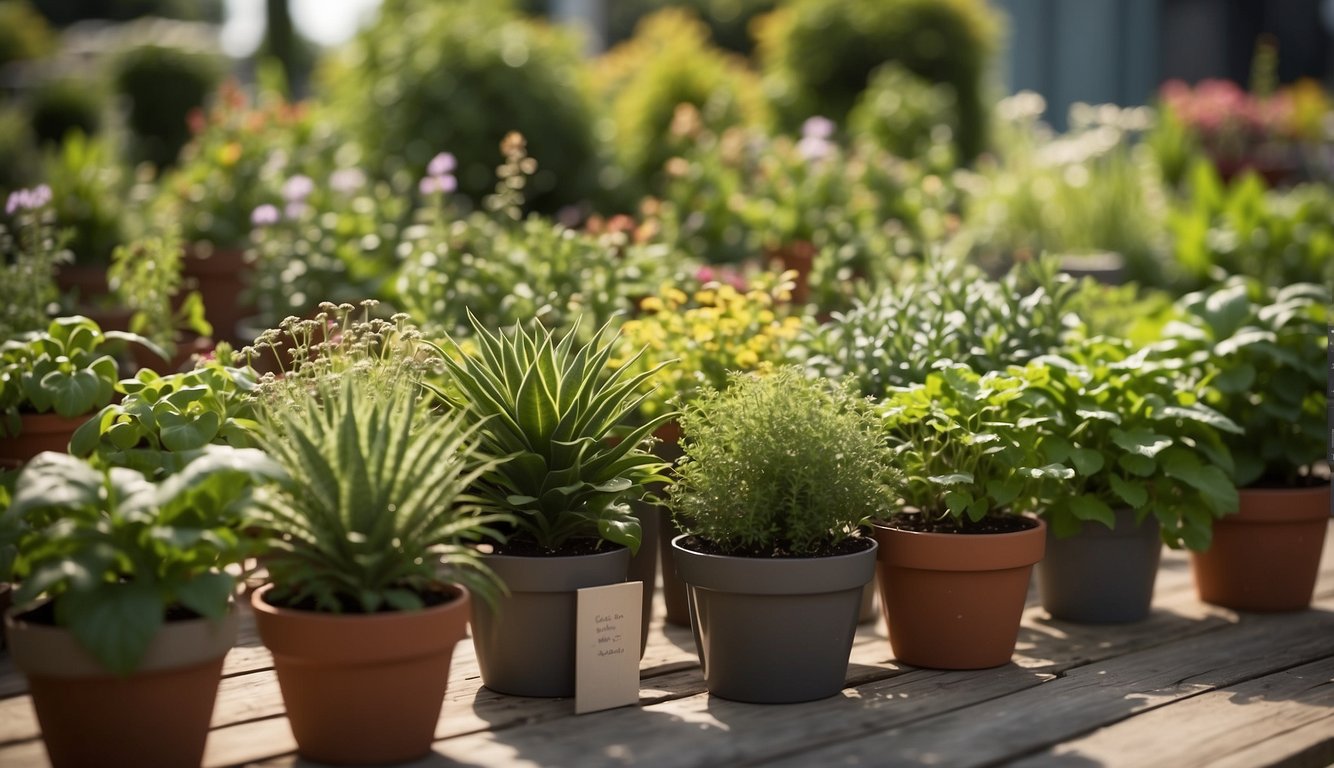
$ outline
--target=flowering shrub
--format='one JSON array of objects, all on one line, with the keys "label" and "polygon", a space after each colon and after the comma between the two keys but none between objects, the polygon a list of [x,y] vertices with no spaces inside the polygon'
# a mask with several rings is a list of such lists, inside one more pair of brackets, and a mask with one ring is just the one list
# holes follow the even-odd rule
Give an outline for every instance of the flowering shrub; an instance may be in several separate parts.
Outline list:
[{"label": "flowering shrub", "polygon": [[727,387],[729,371],[752,371],[781,360],[786,343],[797,335],[803,321],[789,312],[792,273],[758,276],[750,287],[709,279],[690,294],[673,284],[664,284],[658,293],[640,301],[640,315],[623,323],[615,366],[620,367],[632,359],[633,352],[645,347],[645,352],[632,362],[636,369],[650,369],[665,361],[677,360],[658,373],[638,410],[645,419],[670,410],[669,402],[687,403],[708,387],[719,391]]},{"label": "flowering shrub", "polygon": [[47,321],[47,305],[56,298],[55,270],[58,263],[68,260],[69,254],[63,247],[69,236],[58,229],[55,215],[50,206],[52,195],[49,187],[42,185],[35,188],[15,190],[7,195],[4,212],[8,222],[0,218],[0,339],[11,339],[21,333],[46,327]]}]

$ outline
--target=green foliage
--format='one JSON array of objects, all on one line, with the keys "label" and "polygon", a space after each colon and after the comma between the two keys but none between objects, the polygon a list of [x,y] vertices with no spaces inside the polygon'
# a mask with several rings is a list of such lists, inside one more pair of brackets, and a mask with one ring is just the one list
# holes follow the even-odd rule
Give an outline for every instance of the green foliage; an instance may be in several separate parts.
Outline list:
[{"label": "green foliage", "polygon": [[49,187],[40,187],[36,190],[18,190],[10,194],[7,202],[40,193],[47,200],[36,206],[17,206],[8,223],[0,218],[0,340],[11,340],[22,334],[39,330],[48,324],[48,308],[58,296],[55,275],[58,264],[69,260],[69,253],[63,247],[69,236],[67,231],[58,229],[55,213],[49,206]]},{"label": "green foliage", "polygon": [[149,369],[141,369],[133,378],[120,381],[115,390],[125,396],[120,401],[106,405],[98,415],[84,423],[71,437],[70,454],[91,458],[100,466],[130,467],[153,479],[176,473],[186,466],[198,451],[211,444],[226,444],[236,447],[260,447],[251,394],[255,386],[254,373],[248,369],[229,367],[215,361],[200,366],[193,371],[162,376]]},{"label": "green foliage", "polygon": [[503,0],[459,0],[455,2],[403,2],[384,5],[377,21],[362,31],[323,72],[324,94],[341,122],[361,146],[368,172],[387,177],[397,171],[417,172],[442,148],[455,153],[461,162],[457,175],[460,191],[477,202],[490,188],[497,145],[510,130],[527,135],[541,164],[530,189],[529,202],[542,210],[580,201],[592,191],[596,173],[596,150],[590,101],[581,81],[582,56],[574,40],[563,31],[519,17]]},{"label": "green foliage", "polygon": [[808,556],[829,554],[870,519],[887,514],[893,502],[894,460],[885,443],[874,408],[847,389],[831,387],[827,381],[806,378],[797,367],[784,367],[757,374],[734,374],[725,390],[710,390],[693,401],[681,417],[685,456],[676,469],[676,480],[670,487],[670,506],[679,525],[733,554],[760,556]]},{"label": "green foliage", "polygon": [[732,125],[761,125],[767,118],[757,78],[742,61],[711,47],[705,25],[685,9],[667,8],[640,21],[633,38],[608,52],[595,64],[594,81],[599,100],[609,104],[613,140],[621,163],[642,189],[656,190],[666,161],[676,153],[678,143],[671,129],[680,104],[690,104],[703,125],[716,132]]},{"label": "green foliage", "polygon": [[1229,186],[1221,180],[1215,167],[1207,160],[1198,160],[1190,169],[1188,177],[1189,194],[1173,207],[1168,222],[1174,245],[1174,264],[1183,274],[1178,276],[1182,288],[1201,288],[1235,274],[1257,278],[1266,285],[1278,287],[1304,282],[1322,282],[1330,276],[1329,265],[1334,262],[1334,192],[1325,184],[1308,184],[1284,190],[1268,190],[1260,178],[1250,172]]},{"label": "green foliage", "polygon": [[[898,62],[890,62],[875,69],[866,88],[848,115],[848,126],[850,134],[867,136],[880,147],[902,158],[921,157],[951,139],[958,131],[953,89],[941,84],[929,82],[915,75]],[[947,167],[953,163],[947,152],[948,161],[940,163]]]},{"label": "green foliage", "polygon": [[479,459],[479,428],[460,414],[442,416],[427,407],[418,384],[405,376],[375,383],[363,373],[353,372],[340,380],[320,379],[303,404],[274,408],[261,399],[261,434],[269,452],[291,478],[260,496],[258,521],[270,550],[268,568],[275,587],[271,599],[276,604],[335,613],[422,609],[429,593],[444,583],[461,583],[489,601],[502,587],[470,544],[500,536],[494,527],[506,518],[481,514],[467,487],[483,472],[493,469],[496,463]]},{"label": "green foliage", "polygon": [[123,52],[114,65],[115,90],[129,102],[128,126],[133,134],[134,155],[137,159],[161,166],[172,164],[190,137],[186,116],[192,111],[201,108],[207,96],[217,87],[222,75],[222,64],[215,57],[186,49],[146,43]]},{"label": "green foliage", "polygon": [[181,607],[206,618],[221,619],[227,611],[237,580],[223,568],[239,563],[250,554],[238,532],[254,484],[279,477],[282,471],[259,450],[212,446],[177,474],[156,485],[134,470],[122,468],[100,469],[66,454],[46,452],[33,459],[20,474],[12,503],[0,519],[0,544],[17,547],[12,572],[0,576],[18,580],[14,603],[23,611],[43,596],[53,600],[56,624],[70,630],[81,645],[111,672],[126,676],[135,670],[170,608]]},{"label": "green foliage", "polygon": [[204,317],[204,307],[198,291],[190,291],[177,301],[181,293],[183,246],[179,233],[172,227],[159,234],[141,238],[116,248],[112,256],[112,264],[108,271],[108,283],[122,304],[134,312],[130,322],[130,330],[143,335],[165,350],[175,351],[178,330],[188,330],[203,336],[211,335],[212,329]]},{"label": "green foliage", "polygon": [[994,514],[1037,512],[1075,476],[1075,471],[1048,459],[1045,432],[1039,429],[1052,418],[1031,390],[1031,383],[1024,377],[995,371],[979,375],[965,366],[954,364],[929,373],[923,383],[890,389],[882,404],[883,425],[897,465],[906,479],[902,495],[903,505],[933,519],[952,517],[963,527]]},{"label": "green foliage", "polygon": [[[726,50],[749,55],[754,44],[749,29],[755,18],[771,11],[779,4],[779,0],[619,0],[606,6],[607,39],[614,43],[632,37],[645,18],[669,8],[685,9],[698,16],[708,29],[708,36],[716,45]],[[547,4],[541,0],[525,0],[521,4],[531,9],[536,5],[545,9]]]},{"label": "green foliage", "polygon": [[68,135],[58,148],[52,148],[43,156],[42,175],[52,190],[53,206],[58,222],[71,233],[67,245],[76,263],[106,265],[114,249],[124,242],[127,192],[126,174],[107,141],[75,132]]},{"label": "green foliage", "polygon": [[574,348],[575,331],[557,342],[550,332],[538,326],[530,331],[516,323],[512,333],[493,333],[471,317],[477,349],[470,355],[455,341],[454,355],[445,357],[448,385],[439,393],[451,406],[467,414],[468,424],[481,425],[482,447],[488,455],[511,457],[507,462],[487,472],[474,487],[488,509],[513,514],[516,535],[547,550],[558,551],[567,540],[583,537],[598,538],[638,551],[642,532],[625,499],[642,493],[646,485],[665,480],[661,473],[666,467],[640,445],[654,430],[677,414],[664,412],[621,435],[616,430],[635,413],[645,395],[636,395],[657,368],[630,375],[633,363],[609,370],[615,341],[604,340],[605,326],[587,344]]},{"label": "green foliage", "polygon": [[1326,339],[1331,294],[1328,286],[1306,283],[1277,288],[1265,287],[1257,282],[1236,276],[1220,286],[1182,297],[1178,305],[1182,318],[1164,328],[1164,337],[1176,342],[1165,347],[1166,354],[1186,361],[1213,376],[1214,391],[1206,402],[1241,426],[1241,433],[1223,436],[1234,461],[1233,478],[1237,487],[1263,486],[1282,487],[1295,485],[1327,451],[1325,388],[1328,382]]},{"label": "green foliage", "polygon": [[34,89],[30,97],[29,107],[34,133],[41,145],[58,144],[70,133],[75,132],[85,135],[94,135],[100,132],[105,101],[105,91],[94,83],[75,79],[57,79],[42,83]]},{"label": "green foliage", "polygon": [[40,156],[27,112],[14,102],[0,104],[0,190],[21,188],[36,183],[40,177],[39,160]]},{"label": "green foliage", "polygon": [[0,67],[14,62],[42,58],[54,48],[54,40],[48,25],[29,0],[2,0],[0,4]]},{"label": "green foliage", "polygon": [[1151,361],[1151,348],[1132,353],[1129,342],[1097,340],[1072,351],[1070,357],[1045,356],[1023,368],[1010,371],[1029,380],[1029,385],[1045,397],[1052,417],[1044,426],[1043,453],[1048,462],[1063,464],[1074,470],[1074,477],[1037,512],[1047,518],[1058,537],[1077,533],[1085,520],[1114,526],[1114,508],[1131,508],[1141,522],[1150,514],[1158,520],[1165,543],[1203,551],[1209,546],[1213,520],[1237,510],[1237,495],[1229,473],[1233,464],[1220,434],[1241,432],[1239,427],[1203,402],[1207,388]]},{"label": "green foliage", "polygon": [[114,331],[103,332],[95,322],[81,315],[53,319],[45,331],[27,333],[6,341],[0,347],[0,408],[4,415],[4,423],[0,425],[0,434],[18,435],[20,413],[54,413],[69,418],[90,414],[110,402],[118,376],[117,362],[110,352],[114,341],[128,341],[154,348],[147,340],[134,334]]},{"label": "green foliage", "polygon": [[842,124],[877,68],[893,60],[922,79],[950,88],[957,108],[956,144],[961,158],[969,161],[986,147],[987,106],[983,94],[983,75],[997,44],[998,22],[987,4],[978,0],[883,0],[879,2],[846,2],[842,0],[795,0],[763,20],[757,27],[759,56],[765,77],[765,88],[789,127],[794,127],[810,115],[822,115]]},{"label": "green foliage", "polygon": [[1071,278],[1056,271],[1054,262],[1043,260],[1015,265],[1000,281],[993,281],[972,265],[942,260],[856,306],[836,322],[817,327],[796,343],[796,354],[812,370],[831,379],[851,378],[864,395],[881,397],[893,388],[923,382],[931,370],[953,362],[981,372],[998,371],[1060,348],[1079,302],[1078,284]]}]

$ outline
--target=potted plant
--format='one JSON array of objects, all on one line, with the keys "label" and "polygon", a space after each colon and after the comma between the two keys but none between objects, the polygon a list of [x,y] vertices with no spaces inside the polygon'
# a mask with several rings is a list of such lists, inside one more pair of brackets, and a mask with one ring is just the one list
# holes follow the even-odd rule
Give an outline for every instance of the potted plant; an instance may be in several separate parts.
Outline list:
[{"label": "potted plant", "polygon": [[0,431],[0,462],[21,463],[45,450],[65,451],[72,433],[89,414],[111,402],[118,377],[118,364],[112,354],[114,341],[131,341],[160,352],[157,346],[137,335],[118,331],[102,331],[95,322],[81,315],[53,319],[44,330],[22,334],[0,345],[0,411],[4,413]]},{"label": "potted plant", "polygon": [[1045,460],[1072,468],[1074,476],[1037,511],[1049,524],[1044,558],[1038,565],[1038,583],[1044,608],[1055,618],[1081,622],[1106,623],[1139,621],[1149,613],[1162,545],[1207,549],[1214,520],[1236,511],[1237,497],[1229,476],[1232,465],[1219,431],[1240,431],[1231,421],[1203,403],[1206,388],[1150,360],[1151,349],[1132,354],[1129,342],[1101,338],[1080,346],[1066,357],[1046,356],[1013,373],[1028,379],[1030,387],[1043,395],[1052,419],[1043,425]]},{"label": "potted plant", "polygon": [[495,691],[516,695],[558,697],[574,694],[577,589],[626,581],[630,555],[638,549],[643,531],[626,502],[663,478],[664,464],[643,448],[646,437],[676,414],[666,411],[621,435],[618,441],[607,440],[634,412],[643,396],[635,394],[660,366],[632,375],[633,360],[612,371],[608,365],[615,345],[601,328],[588,343],[576,346],[577,327],[558,342],[547,329],[517,325],[509,332],[492,333],[473,318],[472,354],[456,341],[445,361],[448,381],[438,394],[481,430],[483,451],[512,458],[481,476],[472,488],[486,508],[514,516],[505,544],[485,556],[485,563],[501,577],[510,592],[495,605],[473,605],[474,641],[484,684]]},{"label": "potted plant", "polygon": [[48,307],[59,298],[56,279],[57,266],[72,257],[65,246],[69,238],[68,232],[58,229],[54,214],[50,206],[52,194],[49,187],[43,185],[33,189],[16,189],[5,197],[4,217],[0,217],[0,339],[11,339],[22,333],[39,330],[49,324]]},{"label": "potted plant", "polygon": [[[473,594],[490,601],[501,588],[469,543],[497,536],[498,516],[481,514],[466,491],[477,476],[497,464],[479,455],[479,432],[459,415],[441,415],[430,407],[418,380],[435,362],[403,321],[353,320],[345,313],[310,363],[262,386],[257,402],[261,439],[289,479],[261,492],[254,524],[264,544],[270,583],[253,592],[251,602],[261,640],[270,651],[299,753],[306,759],[332,763],[392,763],[415,759],[429,752],[446,689],[453,647],[464,636]],[[320,315],[315,328],[328,328]]]},{"label": "potted plant", "polygon": [[195,352],[207,351],[212,328],[205,318],[205,309],[198,290],[181,295],[183,244],[174,227],[168,227],[162,233],[143,237],[115,248],[107,274],[109,285],[123,307],[130,309],[129,330],[145,336],[167,352],[167,357],[161,358],[151,354],[135,355],[136,363],[142,368],[156,367],[170,371],[179,370]]},{"label": "potted plant", "polygon": [[1330,480],[1314,471],[1327,448],[1325,388],[1328,366],[1325,338],[1328,320],[1329,289],[1314,283],[1268,289],[1247,278],[1235,278],[1214,289],[1185,296],[1178,302],[1185,319],[1166,328],[1164,335],[1182,340],[1191,362],[1215,369],[1214,392],[1208,403],[1241,426],[1241,432],[1223,436],[1234,461],[1232,478],[1239,492],[1239,514],[1217,521],[1211,546],[1191,557],[1201,600],[1240,610],[1269,611],[1300,610],[1310,605],[1330,513]]},{"label": "potted plant", "polygon": [[755,703],[787,703],[825,698],[842,689],[864,589],[874,576],[876,543],[861,530],[869,518],[885,514],[891,506],[892,458],[870,403],[821,379],[807,379],[798,368],[786,367],[756,374],[735,374],[727,390],[706,392],[682,416],[685,453],[670,489],[670,507],[688,532],[673,539],[678,572],[687,585],[696,646],[710,694]]},{"label": "potted plant", "polygon": [[237,530],[253,484],[280,475],[279,469],[258,450],[212,446],[201,451],[181,472],[157,484],[135,471],[123,468],[101,469],[66,454],[46,452],[33,459],[20,474],[13,502],[0,520],[0,553],[8,546],[17,583],[14,605],[5,618],[12,659],[27,678],[48,753],[53,765],[198,765],[201,759],[224,657],[236,638],[238,622],[233,596],[238,578],[226,568],[240,563],[248,551]]},{"label": "potted plant", "polygon": [[227,444],[236,447],[261,447],[251,394],[256,386],[254,373],[248,368],[230,366],[215,358],[190,371],[163,376],[146,367],[114,387],[123,397],[107,406],[75,430],[69,441],[69,453],[82,457],[96,456],[103,465],[131,467],[154,479],[177,471],[189,460],[190,452],[209,444]]},{"label": "potted plant", "polygon": [[906,478],[898,510],[874,526],[878,550],[878,579],[892,647],[898,660],[916,666],[946,669],[975,669],[1005,665],[1013,653],[1033,564],[1043,557],[1046,523],[1023,513],[1038,509],[1056,481],[1070,480],[1075,472],[1057,463],[1043,463],[1043,435],[1035,429],[1047,419],[1023,378],[996,371],[980,375],[963,365],[948,365],[927,375],[924,383],[891,390],[882,404],[884,429],[898,466]]}]

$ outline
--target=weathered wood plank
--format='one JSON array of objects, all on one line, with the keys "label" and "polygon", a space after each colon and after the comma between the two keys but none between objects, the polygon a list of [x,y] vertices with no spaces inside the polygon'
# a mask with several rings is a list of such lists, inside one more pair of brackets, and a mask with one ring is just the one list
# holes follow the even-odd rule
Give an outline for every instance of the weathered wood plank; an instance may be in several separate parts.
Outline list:
[{"label": "weathered wood plank", "polygon": [[1248,766],[1281,764],[1295,754],[1322,758],[1321,766],[1334,760],[1334,643],[1330,643],[1329,658],[1270,674],[1163,706],[1057,746],[1015,764],[1017,768],[1034,768],[1088,761],[1110,767],[1170,764],[1181,768],[1229,765]]}]

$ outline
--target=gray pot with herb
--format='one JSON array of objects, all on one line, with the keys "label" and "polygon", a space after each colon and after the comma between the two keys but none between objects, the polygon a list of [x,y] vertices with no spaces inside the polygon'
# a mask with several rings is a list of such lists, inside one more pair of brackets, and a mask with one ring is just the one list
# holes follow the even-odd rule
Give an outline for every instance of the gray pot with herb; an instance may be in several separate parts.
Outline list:
[{"label": "gray pot with herb", "polygon": [[658,367],[631,375],[629,365],[612,370],[607,364],[614,348],[602,329],[587,343],[576,347],[577,326],[559,341],[544,327],[492,332],[472,318],[476,353],[468,354],[458,343],[445,361],[448,378],[438,394],[479,430],[483,451],[510,459],[479,477],[471,489],[485,508],[511,517],[505,542],[484,558],[510,589],[495,605],[473,604],[473,635],[484,685],[511,695],[560,697],[574,695],[577,589],[626,582],[630,555],[640,547],[643,529],[627,503],[661,480],[666,465],[644,449],[646,437],[676,414],[664,413],[611,441],[619,426],[629,420],[643,396],[636,394]]},{"label": "gray pot with herb", "polygon": [[867,520],[889,508],[893,461],[870,406],[850,392],[804,376],[798,368],[782,368],[766,374],[735,374],[726,390],[706,393],[689,406],[682,419],[685,453],[670,491],[670,506],[686,533],[673,539],[677,570],[687,586],[692,627],[707,687],[713,696],[754,703],[786,703],[814,700],[834,695],[843,687],[865,587],[874,576],[876,543],[861,530]]}]

